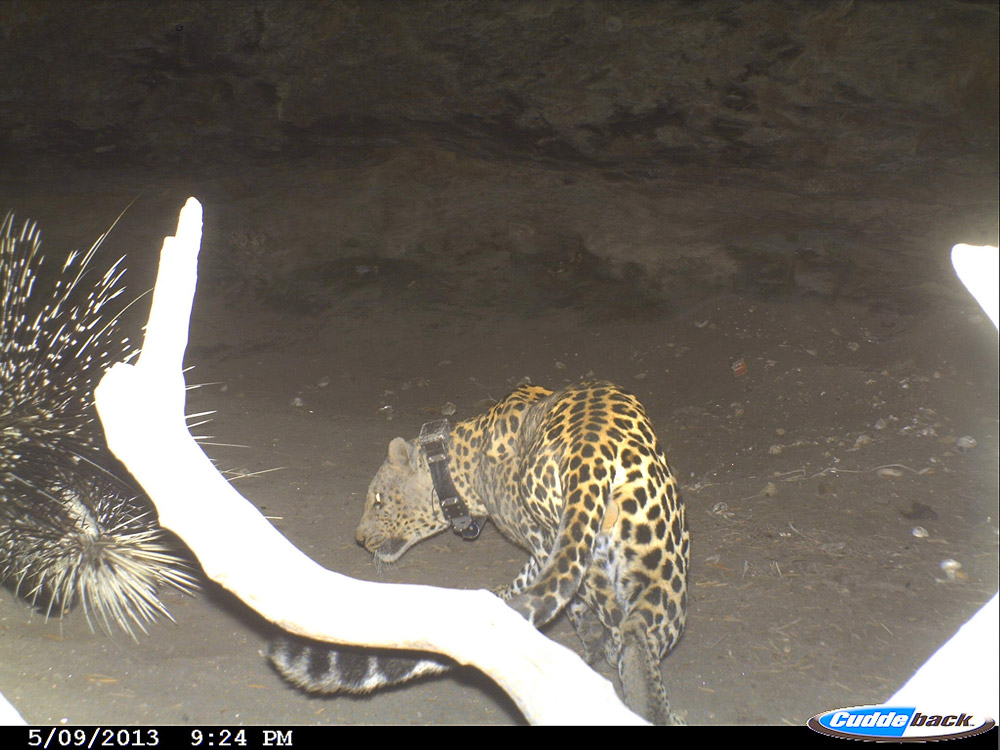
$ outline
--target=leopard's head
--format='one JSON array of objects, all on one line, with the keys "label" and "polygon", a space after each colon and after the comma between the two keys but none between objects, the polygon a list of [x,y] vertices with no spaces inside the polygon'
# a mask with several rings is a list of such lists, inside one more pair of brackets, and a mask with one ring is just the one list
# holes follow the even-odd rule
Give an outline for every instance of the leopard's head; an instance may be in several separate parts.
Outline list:
[{"label": "leopard's head", "polygon": [[387,457],[369,486],[364,513],[356,532],[356,540],[382,562],[393,562],[402,556],[405,551],[419,541],[450,528],[435,498],[432,481],[425,457],[418,446],[402,438],[395,438],[390,443]]}]

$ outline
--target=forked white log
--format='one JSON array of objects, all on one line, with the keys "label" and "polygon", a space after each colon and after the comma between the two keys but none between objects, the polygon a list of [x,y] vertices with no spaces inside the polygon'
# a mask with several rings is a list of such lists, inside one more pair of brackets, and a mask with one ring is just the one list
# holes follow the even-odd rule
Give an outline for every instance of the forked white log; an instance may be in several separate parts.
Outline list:
[{"label": "forked white log", "polygon": [[180,213],[176,237],[165,237],[142,354],[135,365],[117,364],[105,375],[95,393],[97,406],[111,450],[125,464],[155,504],[161,524],[180,536],[199,560],[206,575],[230,591],[270,621],[295,634],[333,643],[433,651],[482,670],[510,695],[529,722],[540,724],[635,724],[644,722],[619,701],[611,684],[590,669],[576,654],[548,639],[488,591],[462,591],[423,586],[362,582],[325,569],[297,549],[222,477],[190,435],[184,419],[185,392],[182,366],[197,275],[197,258],[201,243],[202,207],[191,197]]}]

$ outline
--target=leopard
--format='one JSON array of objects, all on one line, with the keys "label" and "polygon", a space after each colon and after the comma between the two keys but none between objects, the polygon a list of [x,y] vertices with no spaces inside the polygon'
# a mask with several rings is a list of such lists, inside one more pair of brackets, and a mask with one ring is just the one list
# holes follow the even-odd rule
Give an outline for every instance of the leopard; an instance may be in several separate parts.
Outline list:
[{"label": "leopard", "polygon": [[[564,610],[581,641],[584,659],[592,665],[601,655],[617,670],[623,699],[630,709],[657,725],[682,723],[670,705],[659,666],[681,637],[686,623],[690,537],[678,484],[643,406],[636,397],[611,382],[590,382],[554,390],[531,384],[522,385],[481,415],[454,424],[449,430],[446,460],[453,486],[472,519],[488,519],[503,535],[530,555],[515,579],[493,591],[538,628],[546,625]],[[395,437],[389,444],[387,456],[371,482],[355,539],[381,564],[396,562],[414,544],[452,528],[453,522],[437,498],[426,451],[417,440]],[[286,640],[272,647],[271,661],[282,675],[298,687],[317,692],[361,693],[452,668],[446,657]]]}]

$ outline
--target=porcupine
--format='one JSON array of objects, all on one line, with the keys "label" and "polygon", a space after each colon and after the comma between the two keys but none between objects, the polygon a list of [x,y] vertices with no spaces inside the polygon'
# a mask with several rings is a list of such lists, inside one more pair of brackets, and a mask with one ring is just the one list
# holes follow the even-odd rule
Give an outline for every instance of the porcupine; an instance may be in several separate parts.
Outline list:
[{"label": "porcupine", "polygon": [[124,308],[123,257],[96,278],[92,262],[107,233],[103,234],[86,253],[71,252],[50,289],[43,289],[43,259],[37,225],[27,220],[19,233],[9,212],[0,227],[0,578],[48,615],[63,615],[79,604],[92,628],[95,621],[107,633],[118,627],[133,636],[161,615],[171,618],[157,592],[164,585],[190,592],[196,585],[186,561],[157,523],[154,510],[107,448],[93,402],[93,390],[110,364],[132,358],[138,351],[117,328]]}]

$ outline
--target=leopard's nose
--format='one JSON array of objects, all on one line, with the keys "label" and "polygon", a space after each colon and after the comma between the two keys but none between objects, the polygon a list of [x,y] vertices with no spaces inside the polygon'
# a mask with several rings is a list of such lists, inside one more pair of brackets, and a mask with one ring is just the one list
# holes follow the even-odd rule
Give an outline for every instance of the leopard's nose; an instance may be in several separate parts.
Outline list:
[{"label": "leopard's nose", "polygon": [[358,526],[355,533],[355,538],[358,543],[364,546],[366,536],[362,526]]}]

